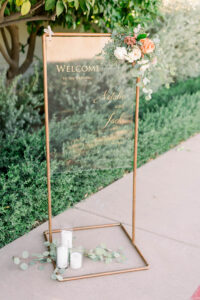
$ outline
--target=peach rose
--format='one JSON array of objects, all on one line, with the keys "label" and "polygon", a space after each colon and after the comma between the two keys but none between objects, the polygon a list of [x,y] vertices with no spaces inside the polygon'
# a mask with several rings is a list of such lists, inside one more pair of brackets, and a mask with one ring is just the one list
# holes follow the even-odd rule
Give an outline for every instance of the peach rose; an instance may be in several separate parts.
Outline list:
[{"label": "peach rose", "polygon": [[141,39],[140,41],[142,44],[141,49],[144,54],[147,54],[153,52],[155,48],[155,43],[154,45],[153,41],[148,38],[144,38],[146,39]]}]

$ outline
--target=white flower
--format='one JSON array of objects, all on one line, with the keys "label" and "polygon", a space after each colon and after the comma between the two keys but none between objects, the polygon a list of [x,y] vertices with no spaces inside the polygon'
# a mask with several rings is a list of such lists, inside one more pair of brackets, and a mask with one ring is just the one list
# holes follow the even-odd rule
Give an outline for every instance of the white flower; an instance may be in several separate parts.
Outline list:
[{"label": "white flower", "polygon": [[149,89],[149,93],[150,95],[154,92],[153,91],[152,89]]},{"label": "white flower", "polygon": [[153,41],[155,44],[159,44],[160,43],[160,39],[157,37],[158,38],[154,38]]},{"label": "white flower", "polygon": [[150,66],[150,64],[144,64],[146,65],[142,65],[140,68],[140,71],[145,72]]},{"label": "white flower", "polygon": [[150,81],[146,76],[143,80],[144,85],[148,84]]},{"label": "white flower", "polygon": [[148,93],[148,89],[147,88],[143,88],[143,91],[146,95]]},{"label": "white flower", "polygon": [[128,53],[125,57],[125,58],[128,62],[132,63],[137,60],[141,58],[141,51],[139,47],[135,46],[134,46],[131,52]]},{"label": "white flower", "polygon": [[140,61],[137,63],[141,65],[148,63],[150,61],[148,60],[144,60],[144,59]]},{"label": "white flower", "polygon": [[140,29],[141,29],[141,25],[139,23],[138,25],[134,30],[134,31],[135,34],[139,33]]},{"label": "white flower", "polygon": [[115,57],[119,60],[124,60],[126,55],[127,55],[127,51],[125,47],[117,47],[114,51],[114,53]]},{"label": "white flower", "polygon": [[154,92],[153,91],[152,89],[148,89],[144,87],[143,90],[144,93],[150,95]]}]

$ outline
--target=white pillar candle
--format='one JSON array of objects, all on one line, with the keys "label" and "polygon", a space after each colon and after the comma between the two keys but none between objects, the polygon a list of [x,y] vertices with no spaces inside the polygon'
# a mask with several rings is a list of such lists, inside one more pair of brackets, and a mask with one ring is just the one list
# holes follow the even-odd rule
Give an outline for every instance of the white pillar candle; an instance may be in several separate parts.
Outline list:
[{"label": "white pillar candle", "polygon": [[56,259],[57,267],[60,268],[66,268],[68,265],[68,261],[69,255],[68,248],[66,246],[62,245],[57,247],[57,261]]},{"label": "white pillar candle", "polygon": [[61,244],[69,248],[72,248],[72,231],[62,230],[61,233]]},{"label": "white pillar candle", "polygon": [[78,252],[72,252],[70,255],[70,267],[73,269],[78,269],[82,267],[82,253]]}]

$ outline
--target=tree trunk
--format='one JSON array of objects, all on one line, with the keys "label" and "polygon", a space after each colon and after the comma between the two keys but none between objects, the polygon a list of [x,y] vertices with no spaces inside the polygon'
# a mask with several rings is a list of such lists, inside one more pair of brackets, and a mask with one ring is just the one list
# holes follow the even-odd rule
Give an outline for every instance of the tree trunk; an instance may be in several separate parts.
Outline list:
[{"label": "tree trunk", "polygon": [[[19,55],[20,49],[19,34],[19,30],[17,26],[16,25],[13,25],[6,27],[10,35],[11,46],[10,57],[13,63],[9,64],[9,67],[7,71],[7,78],[8,82],[12,80],[17,74],[17,72],[19,67],[19,63],[20,53]],[[4,43],[5,45],[5,42]]]},{"label": "tree trunk", "polygon": [[24,62],[20,65],[20,45],[19,30],[18,26],[14,25],[11,25],[4,28],[1,28],[2,39],[3,39],[4,46],[0,44],[0,51],[2,55],[6,61],[8,63],[9,67],[7,71],[7,82],[8,84],[13,80],[15,76],[25,73],[31,64],[32,63],[34,54],[36,38],[39,27],[36,28],[35,32],[32,32],[29,37],[28,42],[28,47],[26,55]]}]

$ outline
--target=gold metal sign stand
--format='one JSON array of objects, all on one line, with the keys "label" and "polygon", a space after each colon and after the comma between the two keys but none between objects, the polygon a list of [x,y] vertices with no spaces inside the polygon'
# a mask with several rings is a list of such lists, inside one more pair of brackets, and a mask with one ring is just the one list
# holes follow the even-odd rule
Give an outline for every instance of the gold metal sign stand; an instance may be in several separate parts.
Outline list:
[{"label": "gold metal sign stand", "polygon": [[[132,209],[132,237],[130,237],[124,226],[120,223],[97,225],[77,227],[73,228],[73,231],[92,230],[101,228],[118,227],[122,230],[142,260],[144,264],[144,266],[112,271],[106,272],[94,273],[77,276],[69,277],[65,277],[61,280],[62,282],[66,281],[77,280],[87,278],[97,277],[109,275],[126,273],[131,272],[149,269],[149,265],[144,257],[138,248],[135,243],[135,221],[136,199],[136,181],[137,159],[138,128],[139,102],[139,88],[138,83],[140,82],[140,78],[136,78],[136,99],[135,112],[134,149],[134,154],[133,177],[133,186]],[[48,34],[43,34],[43,56],[44,78],[44,90],[45,112],[45,120],[46,142],[46,149],[47,171],[47,177],[48,199],[48,211],[49,219],[48,230],[44,232],[44,237],[46,241],[52,242],[52,235],[56,234],[61,232],[61,229],[56,229],[52,230],[52,220],[51,197],[50,169],[50,157],[49,134],[48,106],[48,100],[47,77],[47,68],[46,45],[46,37],[48,37]],[[70,37],[68,36],[79,37],[84,36],[95,37],[99,36],[106,37],[110,36],[110,34],[102,34],[80,33],[55,33],[52,38],[55,36],[63,36]],[[54,267],[56,267],[56,263],[53,263]]]}]

